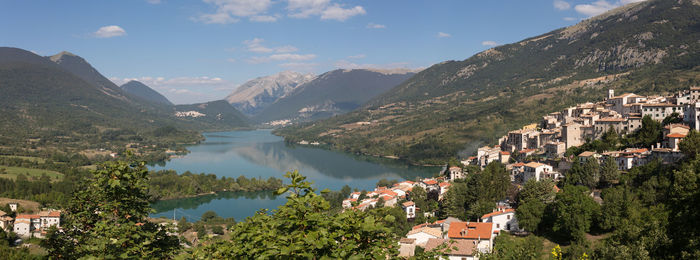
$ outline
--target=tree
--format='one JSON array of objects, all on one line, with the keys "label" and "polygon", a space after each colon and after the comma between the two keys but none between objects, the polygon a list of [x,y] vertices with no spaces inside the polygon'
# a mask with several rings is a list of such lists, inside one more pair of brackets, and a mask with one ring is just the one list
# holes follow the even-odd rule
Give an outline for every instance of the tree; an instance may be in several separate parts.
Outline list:
[{"label": "tree", "polygon": [[620,138],[618,134],[612,126],[610,126],[608,130],[601,136],[602,143],[605,147],[601,150],[616,150],[620,141]]},{"label": "tree", "polygon": [[220,218],[219,217],[217,213],[213,211],[205,211],[207,212],[203,213],[200,219],[201,221],[206,222],[213,220]]},{"label": "tree", "polygon": [[494,260],[501,259],[531,259],[533,260],[542,258],[543,248],[543,239],[534,235],[530,235],[522,239],[517,238],[507,233],[502,233],[497,236],[494,241],[495,246],[492,253],[484,254],[480,255],[479,259],[487,260],[494,259]]},{"label": "tree", "polygon": [[119,161],[103,163],[103,169],[93,172],[93,177],[82,183],[81,188],[76,189],[73,199],[66,211],[64,222],[61,230],[52,228],[43,244],[48,250],[50,257],[58,259],[75,259],[85,257],[108,258],[158,258],[165,259],[172,258],[179,248],[178,237],[167,235],[168,229],[147,221],[147,217],[151,210],[148,200],[147,179],[148,171],[143,163],[130,163]]},{"label": "tree", "polygon": [[582,165],[580,162],[580,158],[577,157],[572,164],[571,169],[567,173],[565,181],[566,185],[583,185],[590,188],[594,188],[597,184],[600,178],[599,164],[597,159],[593,157],[588,158]]},{"label": "tree", "polygon": [[548,178],[538,182],[532,179],[527,181],[517,197],[518,207],[516,212],[516,216],[518,220],[519,226],[529,231],[537,231],[545,212],[546,206],[554,201],[556,194],[554,190],[554,182]]},{"label": "tree", "polygon": [[291,181],[289,185],[278,190],[279,194],[288,193],[287,202],[269,214],[264,210],[235,225],[231,230],[230,240],[219,240],[195,249],[191,258],[254,259],[279,258],[285,259],[314,258],[382,258],[399,254],[396,248],[397,238],[385,224],[397,221],[393,215],[375,217],[367,212],[351,210],[336,214],[326,214],[330,204],[312,188],[311,183],[306,181],[306,177],[295,171],[284,174]]},{"label": "tree", "polygon": [[688,134],[679,144],[679,149],[689,158],[696,158],[700,151],[700,132],[695,130],[691,130]]},{"label": "tree", "polygon": [[619,179],[620,174],[617,163],[612,156],[608,156],[605,160],[600,170],[600,181],[601,185],[605,187],[609,187],[612,183],[614,181]]},{"label": "tree", "polygon": [[552,230],[559,233],[563,237],[571,241],[576,241],[584,239],[585,233],[589,231],[592,224],[599,214],[600,210],[600,206],[588,195],[589,191],[586,187],[578,186],[565,186],[560,193],[557,194],[554,204],[554,223]]},{"label": "tree", "polygon": [[184,216],[178,221],[177,226],[178,230],[181,234],[188,230],[190,228],[190,224],[188,223],[186,218]]}]

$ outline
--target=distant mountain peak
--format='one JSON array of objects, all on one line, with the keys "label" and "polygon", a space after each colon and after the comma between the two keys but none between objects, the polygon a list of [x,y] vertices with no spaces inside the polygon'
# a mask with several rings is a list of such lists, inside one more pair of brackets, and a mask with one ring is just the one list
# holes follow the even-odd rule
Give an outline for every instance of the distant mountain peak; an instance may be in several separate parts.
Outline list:
[{"label": "distant mountain peak", "polygon": [[130,95],[134,96],[149,102],[171,106],[174,105],[168,99],[158,92],[146,85],[141,82],[134,80],[132,80],[120,86],[120,88]]},{"label": "distant mountain peak", "polygon": [[276,74],[268,76],[255,78],[241,85],[228,96],[225,98],[229,103],[247,115],[254,115],[269,105],[286,96],[299,86],[314,79],[315,75],[311,74],[307,74],[291,71],[283,71]]}]

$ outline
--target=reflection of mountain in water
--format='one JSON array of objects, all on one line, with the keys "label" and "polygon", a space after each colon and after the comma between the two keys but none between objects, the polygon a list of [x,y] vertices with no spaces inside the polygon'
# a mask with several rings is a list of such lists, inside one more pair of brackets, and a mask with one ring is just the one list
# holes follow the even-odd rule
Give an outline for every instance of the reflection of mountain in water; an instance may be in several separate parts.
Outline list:
[{"label": "reflection of mountain in water", "polygon": [[411,180],[421,176],[429,176],[438,171],[437,167],[424,167],[410,166],[393,160],[362,156],[353,156],[323,149],[287,146],[283,141],[278,142],[258,143],[243,147],[236,147],[232,149],[240,156],[256,164],[274,168],[282,172],[297,169],[312,169],[324,175],[340,179],[347,178],[363,179],[370,178],[395,178],[399,177]]},{"label": "reflection of mountain in water", "polygon": [[273,191],[260,191],[258,192],[221,192],[213,194],[199,196],[187,198],[167,200],[158,201],[150,205],[157,213],[169,211],[177,208],[182,209],[194,209],[203,204],[207,204],[214,200],[223,200],[244,198],[247,199],[257,199],[272,200],[277,198]]}]

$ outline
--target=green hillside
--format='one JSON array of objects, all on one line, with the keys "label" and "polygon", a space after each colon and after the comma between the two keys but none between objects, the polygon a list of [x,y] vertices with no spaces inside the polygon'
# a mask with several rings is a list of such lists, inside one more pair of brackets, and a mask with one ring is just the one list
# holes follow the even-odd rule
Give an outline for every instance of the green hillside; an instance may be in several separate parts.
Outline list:
[{"label": "green hillside", "polygon": [[167,106],[173,106],[173,104],[165,97],[156,91],[142,83],[141,82],[132,80],[119,87],[123,90],[129,95],[133,96],[133,97],[142,99],[145,101]]},{"label": "green hillside", "polygon": [[277,130],[287,141],[312,140],[331,144],[333,148],[355,153],[396,156],[418,163],[439,163],[459,153],[470,153],[480,144],[493,142],[508,131],[531,122],[537,122],[543,115],[580,102],[599,100],[604,97],[608,88],[645,94],[657,94],[683,89],[700,82],[700,4],[696,1],[659,1],[630,4],[572,26],[510,44],[487,50],[462,61],[447,61],[430,67],[354,112],[318,122]]}]

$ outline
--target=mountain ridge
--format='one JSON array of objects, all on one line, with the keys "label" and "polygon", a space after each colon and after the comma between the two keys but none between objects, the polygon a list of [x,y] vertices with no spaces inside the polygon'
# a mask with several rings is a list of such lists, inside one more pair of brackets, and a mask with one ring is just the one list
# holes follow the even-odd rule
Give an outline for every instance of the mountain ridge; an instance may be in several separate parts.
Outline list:
[{"label": "mountain ridge", "polygon": [[141,82],[134,80],[129,81],[120,86],[120,88],[129,94],[142,99],[146,101],[168,106],[172,106],[175,105],[164,96]]},{"label": "mountain ridge", "polygon": [[248,116],[253,116],[261,111],[271,104],[284,97],[291,92],[297,87],[311,80],[315,77],[313,74],[305,74],[289,71],[284,71],[273,75],[256,78],[245,83],[240,86],[225,98],[233,106]]}]

